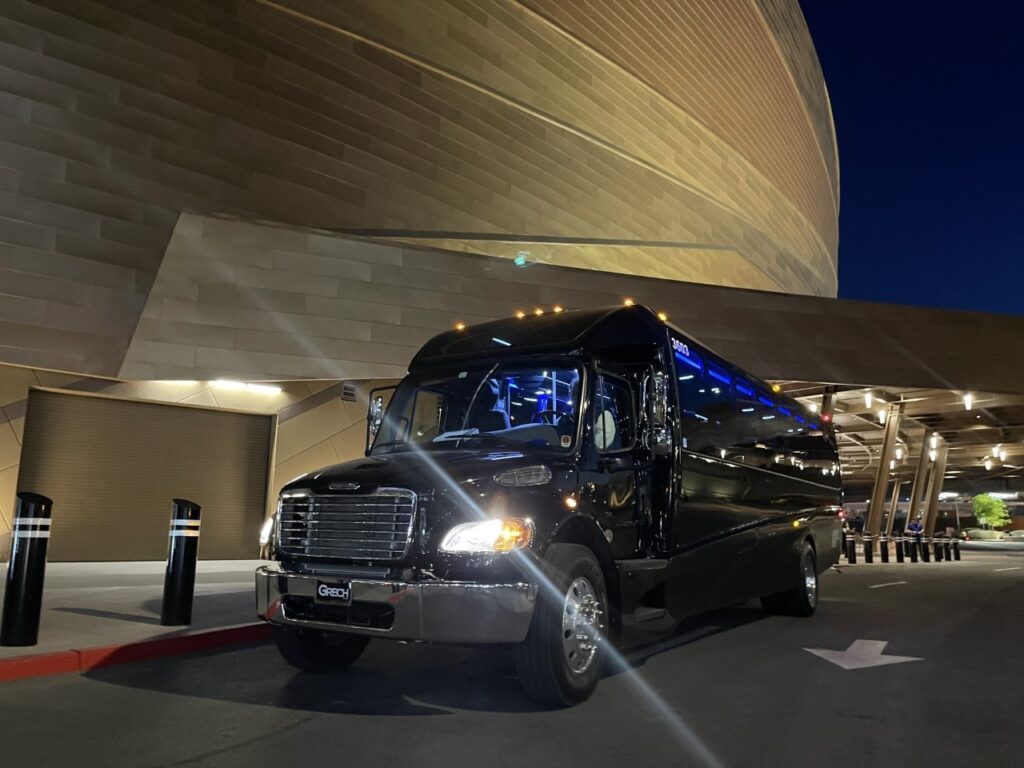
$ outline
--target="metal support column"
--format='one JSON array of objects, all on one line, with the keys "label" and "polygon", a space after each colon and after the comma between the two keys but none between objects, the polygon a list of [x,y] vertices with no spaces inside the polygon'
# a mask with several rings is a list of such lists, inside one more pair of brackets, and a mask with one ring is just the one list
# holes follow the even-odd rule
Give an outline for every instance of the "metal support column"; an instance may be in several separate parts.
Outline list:
[{"label": "metal support column", "polygon": [[895,448],[899,427],[905,405],[901,402],[888,406],[886,420],[882,450],[879,459],[879,464],[870,503],[865,533],[876,538],[880,532],[883,515],[883,511],[890,470],[890,463],[894,456]]},{"label": "metal support column", "polygon": [[912,484],[905,526],[917,517],[920,511],[920,500],[925,491],[927,475],[929,464],[930,436],[926,433],[923,438],[921,446],[919,459]]},{"label": "metal support column", "polygon": [[938,498],[943,486],[948,450],[948,444],[943,440],[940,444],[937,457],[933,465],[929,482],[929,488],[923,523],[925,537],[932,538],[937,518]]},{"label": "metal support column", "polygon": [[894,480],[893,494],[890,506],[890,510],[886,524],[885,536],[891,540],[895,519],[898,513],[899,498],[901,489],[907,481],[900,481],[898,478]]}]

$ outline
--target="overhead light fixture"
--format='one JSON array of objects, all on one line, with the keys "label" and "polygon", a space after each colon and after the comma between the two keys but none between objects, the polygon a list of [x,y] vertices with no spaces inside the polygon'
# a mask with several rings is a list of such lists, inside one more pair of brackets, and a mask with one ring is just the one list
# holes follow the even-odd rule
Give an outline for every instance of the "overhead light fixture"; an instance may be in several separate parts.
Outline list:
[{"label": "overhead light fixture", "polygon": [[871,409],[873,402],[873,393],[869,391],[865,393],[864,398],[865,406],[867,409]]},{"label": "overhead light fixture", "polygon": [[938,459],[937,458],[938,453],[936,449],[931,449],[929,452],[929,457],[930,461],[934,462]]},{"label": "overhead light fixture", "polygon": [[896,466],[896,460],[894,459],[889,461],[890,462],[889,466],[890,470],[894,470]]},{"label": "overhead light fixture", "polygon": [[811,412],[817,413],[819,408],[819,406],[817,403],[811,402],[808,407]]},{"label": "overhead light fixture", "polygon": [[971,410],[973,405],[973,398],[972,394],[968,393],[963,396],[963,403],[966,410]]},{"label": "overhead light fixture", "polygon": [[1005,450],[1001,450],[998,457],[1001,463],[1005,463],[1006,459],[1006,452]]},{"label": "overhead light fixture", "polygon": [[224,380],[220,379],[212,382],[212,386],[219,389],[241,391],[247,391],[265,394],[279,394],[282,390],[280,386],[244,382],[231,380]]},{"label": "overhead light fixture", "polygon": [[903,450],[902,446],[897,446],[895,453],[896,460],[902,461],[903,457]]},{"label": "overhead light fixture", "polygon": [[986,471],[990,471],[992,468],[992,460],[989,458],[987,456],[984,462],[984,467]]},{"label": "overhead light fixture", "polygon": [[1001,444],[996,444],[992,449],[992,456],[994,457],[998,456],[1001,448]]},{"label": "overhead light fixture", "polygon": [[930,446],[933,450],[937,448],[938,442],[938,433],[933,433],[930,439]]},{"label": "overhead light fixture", "polygon": [[887,411],[883,409],[881,409],[877,412],[879,423],[884,425],[886,422]]}]

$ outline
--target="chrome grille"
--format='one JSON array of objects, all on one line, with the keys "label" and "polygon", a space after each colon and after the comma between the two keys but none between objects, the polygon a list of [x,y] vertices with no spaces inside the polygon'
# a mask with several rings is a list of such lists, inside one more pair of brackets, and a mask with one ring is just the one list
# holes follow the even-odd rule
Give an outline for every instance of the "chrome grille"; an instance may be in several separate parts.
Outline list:
[{"label": "chrome grille", "polygon": [[406,489],[382,488],[373,494],[317,495],[294,492],[281,497],[278,528],[278,546],[285,555],[297,557],[332,558],[372,561],[392,561],[402,559],[408,552],[411,543],[416,509],[416,494]]}]

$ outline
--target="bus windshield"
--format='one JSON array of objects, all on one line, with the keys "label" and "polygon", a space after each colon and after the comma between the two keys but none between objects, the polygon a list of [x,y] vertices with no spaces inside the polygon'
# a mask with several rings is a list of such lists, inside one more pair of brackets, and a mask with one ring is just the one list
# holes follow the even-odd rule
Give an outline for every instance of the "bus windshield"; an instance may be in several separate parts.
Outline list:
[{"label": "bus windshield", "polygon": [[463,447],[478,442],[505,444],[515,448],[532,447],[569,451],[576,441],[582,371],[575,362],[528,363],[509,361],[487,367],[467,368],[444,373],[428,372],[406,377],[395,391],[371,450],[373,455],[415,448],[430,450]]}]

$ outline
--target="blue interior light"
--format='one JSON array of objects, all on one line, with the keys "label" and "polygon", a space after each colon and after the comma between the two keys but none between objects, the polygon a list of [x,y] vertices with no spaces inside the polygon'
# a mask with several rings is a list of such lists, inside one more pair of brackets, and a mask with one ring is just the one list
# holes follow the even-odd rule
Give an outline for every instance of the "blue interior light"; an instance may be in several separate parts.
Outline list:
[{"label": "blue interior light", "polygon": [[751,388],[742,384],[738,381],[736,384],[736,390],[743,394],[750,396],[754,396],[754,390]]},{"label": "blue interior light", "polygon": [[702,370],[703,368],[702,364],[699,359],[689,357],[676,349],[675,353],[676,357],[685,363],[698,370]]},{"label": "blue interior light", "polygon": [[778,409],[781,414],[786,416],[790,416],[792,415],[790,410],[779,405]]},{"label": "blue interior light", "polygon": [[731,378],[728,376],[715,370],[715,369],[709,366],[708,368],[708,372],[711,377],[717,380],[726,384],[731,384]]},{"label": "blue interior light", "polygon": [[758,400],[763,404],[770,407],[774,407],[774,403],[766,397],[762,396],[758,396]]}]

